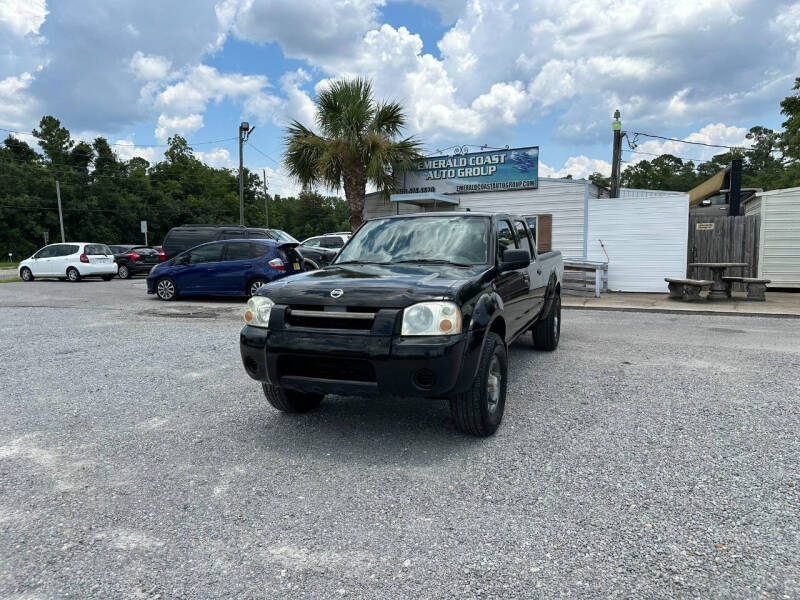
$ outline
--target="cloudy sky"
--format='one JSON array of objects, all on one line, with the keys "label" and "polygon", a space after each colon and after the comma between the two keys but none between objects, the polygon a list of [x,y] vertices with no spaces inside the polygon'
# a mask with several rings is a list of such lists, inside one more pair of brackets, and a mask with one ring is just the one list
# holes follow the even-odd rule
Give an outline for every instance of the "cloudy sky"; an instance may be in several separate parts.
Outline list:
[{"label": "cloudy sky", "polygon": [[[332,78],[359,74],[374,78],[377,94],[405,104],[411,132],[423,139],[429,152],[455,144],[540,145],[541,176],[584,176],[596,170],[609,172],[612,112],[620,108],[625,129],[720,144],[743,145],[746,129],[755,124],[779,127],[779,104],[800,72],[800,2],[761,0],[491,0],[420,0],[401,2],[386,0],[69,0],[0,0],[0,128],[29,131],[43,114],[55,114],[76,137],[107,136],[123,158],[135,154],[158,161],[167,137],[176,132],[197,143],[234,138],[241,119],[257,125],[245,154],[248,167],[269,169],[272,190],[286,193],[294,188],[281,172],[282,127],[292,118],[312,123],[314,92]],[[194,145],[203,160],[216,166],[235,166],[236,140]],[[706,158],[715,152],[701,147],[640,140],[639,153],[670,152],[689,158]],[[626,152],[625,161],[650,157]]]}]

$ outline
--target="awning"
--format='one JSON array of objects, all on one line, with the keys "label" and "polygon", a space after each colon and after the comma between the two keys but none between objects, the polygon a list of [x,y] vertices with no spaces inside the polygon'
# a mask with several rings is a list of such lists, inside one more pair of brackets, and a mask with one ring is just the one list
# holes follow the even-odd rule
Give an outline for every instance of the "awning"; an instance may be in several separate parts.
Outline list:
[{"label": "awning", "polygon": [[460,201],[458,196],[433,193],[414,193],[410,194],[393,194],[389,197],[391,202],[400,202],[414,204],[418,206],[453,205],[459,205]]},{"label": "awning", "polygon": [[703,200],[712,196],[719,194],[725,183],[725,177],[728,170],[727,168],[720,171],[716,174],[689,191],[689,202],[691,207],[698,205]]}]

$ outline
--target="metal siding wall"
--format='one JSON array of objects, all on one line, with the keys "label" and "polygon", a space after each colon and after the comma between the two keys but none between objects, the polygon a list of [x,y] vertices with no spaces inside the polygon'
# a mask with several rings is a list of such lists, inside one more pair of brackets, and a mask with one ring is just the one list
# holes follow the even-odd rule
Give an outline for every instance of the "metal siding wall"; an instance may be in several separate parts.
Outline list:
[{"label": "metal siding wall", "polygon": [[[588,260],[609,262],[608,289],[616,291],[667,292],[665,277],[685,277],[686,267],[689,209],[688,194],[676,195],[672,194],[658,197],[633,197],[613,199],[589,199]],[[608,254],[607,258],[598,240],[602,240]]]},{"label": "metal siding wall", "polygon": [[750,200],[745,204],[744,211],[744,216],[755,215],[761,215],[761,199],[757,197],[754,199]]},{"label": "metal siding wall", "polygon": [[469,207],[472,211],[503,212],[522,215],[545,214],[553,214],[552,249],[561,251],[565,258],[583,259],[584,223],[584,204],[585,182],[581,180],[550,180],[540,179],[539,188],[535,190],[526,190],[460,194],[460,206],[455,210],[464,210]]},{"label": "metal siding wall", "polygon": [[762,196],[761,200],[764,204],[762,219],[762,231],[759,276],[771,280],[771,287],[800,287],[800,190],[794,189],[781,193],[771,194]]},{"label": "metal siding wall", "polygon": [[[379,195],[372,197],[366,196],[363,217],[365,220],[373,218],[389,216],[397,214],[397,210],[396,203],[385,201]],[[404,203],[400,203],[400,214],[409,214],[419,212],[423,212],[422,208],[415,205]]]}]

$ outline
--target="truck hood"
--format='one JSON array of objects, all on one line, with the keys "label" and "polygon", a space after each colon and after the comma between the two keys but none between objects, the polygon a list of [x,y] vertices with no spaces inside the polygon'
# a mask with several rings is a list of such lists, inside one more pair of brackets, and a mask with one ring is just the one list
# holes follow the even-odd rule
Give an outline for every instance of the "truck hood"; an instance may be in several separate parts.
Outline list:
[{"label": "truck hood", "polygon": [[[459,267],[443,264],[422,265],[418,264],[379,265],[373,264],[352,264],[339,266],[335,265],[320,270],[303,273],[273,282],[262,287],[257,294],[268,297],[278,304],[295,305],[326,305],[404,308],[417,302],[455,298],[456,291],[466,284],[481,276],[489,267],[482,265]],[[331,296],[332,290],[341,290],[342,294],[336,298]]]}]

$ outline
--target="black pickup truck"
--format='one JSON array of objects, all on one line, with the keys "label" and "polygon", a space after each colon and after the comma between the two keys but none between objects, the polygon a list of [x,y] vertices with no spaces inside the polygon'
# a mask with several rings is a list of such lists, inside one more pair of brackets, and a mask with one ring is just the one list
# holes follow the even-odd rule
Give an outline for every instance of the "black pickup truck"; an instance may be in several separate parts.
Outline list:
[{"label": "black pickup truck", "polygon": [[367,221],[355,232],[331,266],[265,284],[248,302],[239,341],[245,372],[262,383],[265,398],[279,411],[299,413],[318,407],[325,394],[418,396],[449,399],[452,414],[458,429],[477,436],[493,435],[501,421],[506,398],[508,345],[525,332],[532,331],[533,345],[542,350],[556,349],[560,333],[562,262],[560,252],[537,253],[525,219],[511,215],[468,212],[451,212],[395,216]]}]

